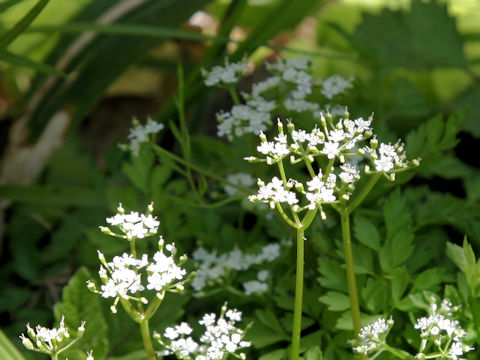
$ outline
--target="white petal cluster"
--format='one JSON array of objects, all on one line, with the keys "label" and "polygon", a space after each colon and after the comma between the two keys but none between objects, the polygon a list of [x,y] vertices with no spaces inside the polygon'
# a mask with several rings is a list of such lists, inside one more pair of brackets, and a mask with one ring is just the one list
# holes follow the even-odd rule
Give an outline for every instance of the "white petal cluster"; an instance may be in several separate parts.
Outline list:
[{"label": "white petal cluster", "polygon": [[[272,262],[280,256],[280,244],[270,244],[263,247],[260,253],[254,254],[244,254],[240,249],[235,249],[227,253],[219,254],[215,252],[209,252],[201,246],[192,254],[193,258],[198,264],[197,276],[191,281],[191,286],[197,291],[203,290],[209,283],[218,282],[231,271],[245,271],[253,266],[268,262]],[[266,284],[266,279],[265,274],[260,271],[258,280]]]},{"label": "white petal cluster", "polygon": [[256,280],[246,281],[248,282],[243,283],[244,291],[247,296],[254,294],[258,294],[266,292],[268,288],[267,280],[269,276],[269,272],[266,270],[262,270],[258,272]]},{"label": "white petal cluster", "polygon": [[149,205],[149,213],[145,214],[140,214],[137,212],[131,212],[126,215],[121,203],[117,209],[118,212],[115,216],[105,219],[108,224],[117,228],[123,233],[121,234],[116,234],[110,229],[105,227],[101,227],[102,231],[108,234],[123,237],[129,240],[134,239],[140,239],[146,236],[156,234],[160,223],[151,213],[153,210],[153,204]]},{"label": "white petal cluster", "polygon": [[366,354],[380,349],[381,345],[385,343],[385,339],[394,323],[392,318],[388,319],[380,318],[373,323],[367,326],[362,328],[359,335],[359,340],[353,348],[354,351],[361,354]]},{"label": "white petal cluster", "polygon": [[124,150],[129,150],[134,156],[138,156],[141,144],[150,140],[150,135],[156,134],[164,128],[163,124],[157,122],[150,118],[148,119],[146,124],[144,125],[141,124],[138,119],[134,118],[132,122],[132,127],[129,133],[128,138],[131,142],[128,144],[120,144],[120,148]]},{"label": "white petal cluster", "polygon": [[198,342],[189,336],[193,330],[187,323],[183,323],[174,327],[167,328],[162,336],[170,341],[164,341],[158,333],[153,335],[160,343],[165,348],[164,355],[174,354],[178,359],[185,360],[223,360],[227,354],[232,354],[241,359],[245,359],[246,355],[242,352],[236,353],[243,349],[248,348],[251,344],[243,339],[245,331],[236,327],[236,322],[241,321],[241,312],[234,309],[227,310],[226,306],[224,306],[218,319],[215,313],[205,314],[199,324],[205,327],[204,333],[200,337]]},{"label": "white petal cluster", "polygon": [[351,80],[346,79],[338,75],[333,75],[325,79],[322,83],[322,88],[321,92],[326,98],[331,99],[337,95],[342,93],[346,90],[352,87],[352,83]]},{"label": "white petal cluster", "polygon": [[285,203],[290,205],[294,205],[298,203],[298,200],[295,192],[290,191],[289,189],[285,187],[283,181],[276,177],[274,177],[270,182],[266,184],[259,178],[257,184],[258,182],[259,189],[257,194],[248,196],[249,200],[254,202],[257,201],[269,204],[272,209],[274,208],[276,203]]},{"label": "white petal cluster", "polygon": [[82,336],[85,330],[85,323],[83,320],[74,337],[71,336],[69,328],[65,327],[65,318],[62,316],[59,327],[50,329],[37,325],[34,329],[28,324],[26,324],[28,337],[23,334],[19,335],[23,344],[27,349],[41,352],[46,354],[53,355],[58,354],[61,350],[75,342]]},{"label": "white petal cluster", "polygon": [[130,254],[125,253],[120,256],[116,256],[108,263],[103,254],[98,250],[98,256],[101,263],[99,271],[99,276],[103,284],[97,290],[97,285],[91,281],[86,282],[88,287],[91,291],[99,294],[105,298],[115,298],[114,304],[111,308],[112,312],[116,313],[116,305],[120,298],[136,301],[148,304],[148,300],[141,294],[145,290],[152,290],[158,293],[166,291],[175,291],[183,289],[183,282],[186,272],[180,265],[187,260],[184,255],[180,259],[180,264],[177,264],[174,258],[176,251],[174,244],[168,244],[164,247],[164,241],[160,237],[159,246],[159,250],[154,255],[151,261],[147,254],[143,254],[139,260]]},{"label": "white petal cluster", "polygon": [[[282,112],[289,116],[304,113],[314,114],[320,112],[320,105],[307,99],[312,93],[314,85],[312,65],[311,60],[304,58],[293,58],[289,59],[280,59],[274,63],[266,65],[272,75],[266,79],[253,85],[250,93],[242,93],[242,104],[235,104],[230,111],[223,111],[216,115],[218,123],[217,136],[226,137],[231,141],[236,137],[249,133],[257,134],[268,129],[272,123],[271,119],[274,113]],[[204,71],[204,76],[207,76],[206,84],[210,86],[216,85],[221,87],[236,82],[239,74],[245,71],[247,65],[230,64],[226,63],[225,67],[214,67],[210,73]],[[323,82],[323,90],[327,95],[340,93],[352,83],[339,76],[333,76]]]},{"label": "white petal cluster", "polygon": [[248,70],[248,64],[246,58],[238,62],[229,63],[228,59],[225,59],[225,66],[214,66],[209,72],[202,68],[202,74],[204,78],[204,82],[206,86],[214,86],[218,85],[222,86],[235,84],[239,79],[242,74]]},{"label": "white petal cluster", "polygon": [[225,136],[231,140],[235,137],[239,137],[247,133],[252,133],[258,135],[261,131],[265,131],[271,124],[271,117],[269,112],[261,109],[270,109],[269,103],[257,101],[259,102],[253,103],[259,107],[255,107],[250,105],[234,105],[230,111],[231,112],[221,112],[216,115],[218,123],[217,131],[217,135],[221,137]]},{"label": "white petal cluster", "polygon": [[369,155],[372,160],[376,172],[380,172],[387,173],[396,170],[401,169],[405,169],[409,167],[409,163],[406,157],[404,149],[404,144],[399,141],[394,144],[388,144],[382,143],[377,148],[377,142],[376,138],[373,138],[370,143],[370,147],[366,147],[364,148]]},{"label": "white petal cluster", "polygon": [[461,326],[458,320],[452,318],[453,314],[458,308],[454,308],[450,302],[443,300],[440,306],[433,302],[430,308],[430,316],[418,318],[414,328],[420,330],[420,336],[423,340],[419,353],[416,356],[416,358],[424,358],[428,354],[424,351],[431,351],[429,344],[431,344],[447,359],[458,360],[466,352],[474,349],[463,343],[463,339],[466,337],[467,333]]},{"label": "white petal cluster", "polygon": [[[233,184],[249,188],[255,184],[255,180],[250,174],[242,172],[238,172],[240,173],[231,174],[226,177],[226,180]],[[233,196],[237,194],[239,190],[230,185],[225,185],[224,190],[228,195]]]}]

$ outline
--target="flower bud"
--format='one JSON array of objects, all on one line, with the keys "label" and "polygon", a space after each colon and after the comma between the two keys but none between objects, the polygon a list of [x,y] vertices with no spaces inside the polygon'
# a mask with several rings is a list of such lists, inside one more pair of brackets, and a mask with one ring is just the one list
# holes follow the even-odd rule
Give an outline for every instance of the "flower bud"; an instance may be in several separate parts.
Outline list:
[{"label": "flower bud", "polygon": [[266,142],[267,140],[267,139],[264,133],[262,132],[264,131],[260,131],[259,137],[262,142]]},{"label": "flower bud", "polygon": [[294,130],[295,130],[295,126],[292,122],[291,120],[288,120],[287,124],[287,128],[290,132]]},{"label": "flower bud", "polygon": [[283,133],[283,124],[278,117],[277,121],[277,125],[278,131],[279,133]]}]

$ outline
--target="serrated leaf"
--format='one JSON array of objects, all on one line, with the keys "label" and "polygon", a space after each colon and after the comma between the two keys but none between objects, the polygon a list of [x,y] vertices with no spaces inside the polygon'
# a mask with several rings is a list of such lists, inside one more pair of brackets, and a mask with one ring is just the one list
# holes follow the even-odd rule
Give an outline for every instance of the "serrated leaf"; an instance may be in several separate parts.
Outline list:
[{"label": "serrated leaf", "polygon": [[380,236],[376,227],[376,226],[365,218],[355,214],[354,223],[354,232],[355,236],[361,243],[370,248],[374,250],[379,250],[380,246]]},{"label": "serrated leaf", "polygon": [[334,290],[338,290],[342,292],[347,292],[347,287],[346,282],[345,271],[339,263],[331,259],[327,259],[319,258],[318,262],[319,266],[319,272],[321,275],[318,279],[319,282],[323,287]]},{"label": "serrated leaf", "polygon": [[419,0],[413,0],[409,11],[403,10],[392,10],[386,7],[378,14],[364,13],[362,22],[356,28],[350,40],[355,48],[365,57],[371,59],[376,63],[416,70],[429,70],[439,67],[454,67],[467,68],[467,61],[463,51],[463,40],[456,27],[455,18],[449,15],[447,5],[434,0],[427,2]]},{"label": "serrated leaf", "polygon": [[267,309],[264,310],[258,309],[255,310],[255,315],[256,315],[263,325],[274,331],[274,332],[282,334],[286,336],[285,330],[283,328],[278,320],[278,318],[271,310]]},{"label": "serrated leaf", "polygon": [[[429,177],[436,175],[443,176],[440,171],[440,167],[445,167],[452,160],[445,160],[445,151],[453,149],[458,143],[457,135],[461,130],[467,115],[465,111],[454,113],[445,121],[439,116],[433,118],[422,124],[415,130],[409,133],[406,140],[407,157],[412,159],[420,157],[422,160],[418,169],[419,172],[422,176]],[[466,165],[460,162],[454,160],[455,169],[447,170],[447,177],[463,175],[469,171]]]},{"label": "serrated leaf", "polygon": [[412,292],[424,290],[429,290],[436,293],[439,289],[439,285],[450,280],[453,280],[446,271],[446,269],[441,267],[436,267],[428,269],[417,275],[413,284]]},{"label": "serrated leaf", "polygon": [[412,228],[411,214],[405,199],[398,188],[389,198],[384,207],[384,216],[387,230],[385,242],[379,253],[379,259],[382,269],[387,272],[406,261],[413,252],[414,248],[412,244],[414,236]]},{"label": "serrated leaf", "polygon": [[62,301],[54,305],[54,311],[55,317],[58,321],[65,315],[65,325],[71,329],[77,329],[84,320],[86,323],[85,328],[85,332],[81,340],[81,344],[86,344],[87,348],[83,350],[93,350],[96,359],[102,359],[106,356],[108,349],[108,337],[107,339],[108,326],[102,314],[99,296],[89,291],[85,283],[92,278],[90,274],[86,268],[80,268],[70,280],[68,284],[63,290]]},{"label": "serrated leaf", "polygon": [[342,311],[346,310],[350,308],[350,300],[348,296],[343,293],[336,292],[332,291],[328,291],[324,296],[319,297],[319,301],[323,303],[329,307],[327,308],[331,311]]},{"label": "serrated leaf", "polygon": [[388,300],[389,300],[388,294],[389,294],[387,285],[385,281],[380,280],[376,280],[372,278],[368,278],[364,286],[361,291],[363,301],[369,310],[374,313],[382,312],[386,309]]}]

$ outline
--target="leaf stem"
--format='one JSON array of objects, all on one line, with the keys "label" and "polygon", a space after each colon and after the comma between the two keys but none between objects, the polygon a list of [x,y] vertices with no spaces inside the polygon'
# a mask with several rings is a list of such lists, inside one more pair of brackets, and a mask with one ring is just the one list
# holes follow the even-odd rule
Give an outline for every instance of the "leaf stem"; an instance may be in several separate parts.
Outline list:
[{"label": "leaf stem", "polygon": [[349,213],[347,209],[340,212],[343,243],[348,290],[350,300],[352,319],[355,336],[357,337],[360,331],[361,327],[360,311],[357,290],[354,268],[354,265],[351,239]]},{"label": "leaf stem", "polygon": [[297,248],[296,271],[296,284],[295,291],[294,314],[292,335],[290,360],[299,360],[300,345],[301,331],[302,309],[303,295],[304,261],[304,229],[302,225],[300,228],[297,228]]}]

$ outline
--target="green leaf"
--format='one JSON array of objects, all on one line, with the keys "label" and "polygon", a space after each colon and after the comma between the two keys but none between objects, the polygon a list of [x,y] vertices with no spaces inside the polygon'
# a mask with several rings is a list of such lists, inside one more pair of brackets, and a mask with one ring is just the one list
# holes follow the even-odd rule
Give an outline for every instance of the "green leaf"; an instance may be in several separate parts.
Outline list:
[{"label": "green leaf", "polygon": [[416,276],[411,292],[414,293],[415,291],[428,290],[436,293],[439,289],[439,285],[446,282],[455,280],[449,275],[445,268],[441,267],[435,267],[426,270]]},{"label": "green leaf", "polygon": [[262,348],[275,343],[282,341],[288,341],[289,337],[277,332],[273,331],[267,327],[259,323],[254,322],[253,326],[249,330],[246,335],[246,340],[251,341],[256,348]]},{"label": "green leaf", "polygon": [[66,77],[66,74],[48,65],[31,60],[29,58],[9,52],[5,50],[0,50],[0,62],[3,61],[17,66],[29,68],[38,72],[53,75],[57,75],[62,77]]},{"label": "green leaf", "polygon": [[91,276],[86,268],[80,268],[70,280],[68,284],[63,290],[62,302],[55,304],[54,309],[55,318],[59,321],[65,315],[65,325],[71,329],[77,329],[84,320],[86,322],[85,331],[80,344],[85,344],[84,350],[93,350],[96,359],[102,359],[106,356],[108,349],[108,337],[107,339],[108,325],[102,313],[100,303],[101,298],[96,294],[89,291],[86,285],[87,280],[91,280]]},{"label": "green leaf", "polygon": [[434,0],[427,2],[419,0],[412,0],[409,11],[403,10],[392,10],[386,7],[378,14],[363,13],[363,20],[356,28],[350,40],[355,48],[360,52],[363,57],[370,59],[375,63],[415,70],[430,70],[440,67],[452,67],[467,68],[468,64],[463,49],[463,40],[456,27],[455,18],[449,15],[447,5]]},{"label": "green leaf", "polygon": [[27,29],[29,25],[33,22],[50,0],[39,0],[35,6],[18,22],[14,25],[12,29],[5,33],[0,37],[0,49],[4,49],[14,40]]},{"label": "green leaf", "polygon": [[319,258],[318,262],[319,266],[319,272],[321,275],[318,279],[319,282],[323,287],[334,290],[338,290],[347,293],[347,287],[346,283],[345,270],[339,263],[332,259],[323,258]]},{"label": "green leaf", "polygon": [[394,307],[402,297],[404,293],[407,288],[409,281],[409,273],[405,267],[397,267],[390,272],[389,276],[391,277],[391,281],[390,285],[391,289],[391,295]]},{"label": "green leaf", "polygon": [[365,218],[359,215],[355,214],[354,223],[354,233],[356,238],[364,245],[374,250],[379,250],[380,246],[380,236],[377,229],[375,225],[370,222]]},{"label": "green leaf", "polygon": [[389,293],[386,281],[380,280],[376,280],[372,278],[368,278],[364,286],[361,291],[362,298],[364,302],[367,307],[371,312],[376,313],[382,312],[386,310],[389,298],[388,295]]},{"label": "green leaf", "polygon": [[457,135],[461,130],[467,115],[465,111],[452,114],[445,122],[440,115],[431,119],[425,123],[421,124],[417,129],[409,133],[406,140],[407,158],[414,158],[420,157],[422,159],[418,171],[423,177],[431,177],[435,175],[443,176],[440,170],[445,168],[450,165],[454,165],[454,169],[447,169],[447,178],[457,177],[462,175],[469,174],[468,167],[464,164],[457,160],[445,160],[445,151],[453,149],[458,143]]},{"label": "green leaf", "polygon": [[310,348],[304,355],[304,360],[323,360],[323,355],[319,346],[315,346],[314,348]]},{"label": "green leaf", "polygon": [[329,310],[332,311],[342,311],[346,310],[350,308],[350,300],[348,296],[343,293],[336,292],[332,291],[328,291],[324,296],[319,297],[319,301],[327,305]]},{"label": "green leaf", "polygon": [[380,264],[383,270],[388,272],[408,259],[413,252],[414,248],[412,243],[414,236],[412,228],[411,214],[405,198],[398,188],[389,198],[384,207],[384,215],[387,232],[385,242],[380,251],[379,255]]},{"label": "green leaf", "polygon": [[144,350],[140,350],[140,351],[133,352],[127,355],[119,357],[114,357],[108,359],[112,360],[144,360],[146,357],[146,353]]},{"label": "green leaf", "polygon": [[138,156],[132,155],[130,158],[130,162],[124,164],[122,168],[124,172],[132,183],[134,185],[145,194],[147,194],[149,189],[148,185],[149,185],[150,174],[152,170],[153,165],[155,161],[155,157],[151,149],[145,146],[141,146]]},{"label": "green leaf", "polygon": [[0,358],[3,360],[26,360],[23,356],[18,350],[10,341],[6,336],[2,330],[0,330]]},{"label": "green leaf", "polygon": [[256,315],[263,325],[277,333],[279,333],[285,336],[287,336],[287,334],[278,320],[278,316],[277,316],[269,309],[262,310],[260,309],[256,309],[255,311],[255,315]]}]

